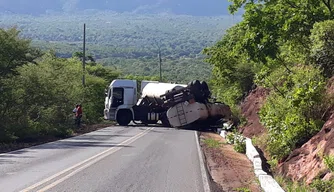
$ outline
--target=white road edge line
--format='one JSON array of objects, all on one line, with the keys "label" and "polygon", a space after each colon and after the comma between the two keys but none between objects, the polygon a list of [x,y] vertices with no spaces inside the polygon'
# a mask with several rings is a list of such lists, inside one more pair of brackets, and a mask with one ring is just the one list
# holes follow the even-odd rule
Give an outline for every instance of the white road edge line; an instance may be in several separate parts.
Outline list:
[{"label": "white road edge line", "polygon": [[203,184],[204,190],[206,192],[211,192],[209,184],[207,175],[206,170],[204,164],[203,155],[201,151],[199,142],[198,133],[197,131],[193,132],[195,133],[196,140],[198,152],[200,164],[200,168],[202,175]]},{"label": "white road edge line", "polygon": [[[117,148],[115,147],[120,146],[130,141],[131,141],[129,144],[133,142],[153,129],[155,128],[149,128],[126,140],[118,144],[117,145],[106,150],[85,160],[78,163],[68,168],[49,177],[41,181],[22,190],[19,192],[26,192],[34,189],[50,181],[63,174],[72,170],[74,170],[74,171],[68,174],[67,176],[74,172],[79,172],[76,170],[81,170],[80,167],[80,166],[84,167],[85,169],[85,166],[81,166],[88,162],[91,161],[98,159],[98,161],[100,157],[104,158],[104,157],[109,155],[121,149],[122,148]],[[60,180],[63,180],[61,179],[60,179],[56,181],[47,186],[45,187],[47,187]],[[114,152],[110,153],[107,153],[115,149],[116,149]],[[95,162],[91,163],[88,163],[89,166]],[[78,168],[79,169],[75,170],[74,169]]]}]

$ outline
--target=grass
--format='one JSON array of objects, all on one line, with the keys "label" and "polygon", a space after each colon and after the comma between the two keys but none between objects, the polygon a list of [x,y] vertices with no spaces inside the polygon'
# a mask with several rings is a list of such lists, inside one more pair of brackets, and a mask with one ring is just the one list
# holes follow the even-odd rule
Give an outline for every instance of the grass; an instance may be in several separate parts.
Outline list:
[{"label": "grass", "polygon": [[308,192],[312,191],[311,187],[307,186],[304,182],[293,182],[289,179],[285,178],[281,175],[278,174],[274,176],[274,178],[277,182],[284,190],[284,191],[289,192]]},{"label": "grass", "polygon": [[236,191],[241,192],[251,192],[251,190],[247,188],[243,187],[239,188],[237,188]]},{"label": "grass", "polygon": [[206,139],[205,138],[204,142],[208,147],[212,148],[216,148],[220,147],[222,143],[214,139],[210,138]]}]

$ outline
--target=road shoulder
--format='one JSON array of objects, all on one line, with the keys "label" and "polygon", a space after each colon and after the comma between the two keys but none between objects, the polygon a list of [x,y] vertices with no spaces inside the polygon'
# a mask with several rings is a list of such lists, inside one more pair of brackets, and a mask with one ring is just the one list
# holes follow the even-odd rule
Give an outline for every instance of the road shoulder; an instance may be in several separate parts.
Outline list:
[{"label": "road shoulder", "polygon": [[254,172],[252,162],[248,159],[246,155],[236,152],[233,148],[233,146],[226,143],[226,140],[217,134],[205,132],[201,132],[199,135],[200,140],[199,142],[204,154],[208,170],[213,181],[214,191],[220,190],[221,191],[251,191],[253,192],[262,191],[260,185],[256,176]]},{"label": "road shoulder", "polygon": [[104,123],[89,125],[83,125],[81,128],[73,130],[73,134],[69,136],[62,137],[50,136],[52,135],[46,136],[41,136],[31,141],[16,142],[8,143],[0,143],[0,154],[2,153],[6,153],[31,147],[60,140],[65,139],[66,139],[82,135],[88,133],[92,132],[109,127],[114,125],[116,124],[112,122],[110,123]]}]

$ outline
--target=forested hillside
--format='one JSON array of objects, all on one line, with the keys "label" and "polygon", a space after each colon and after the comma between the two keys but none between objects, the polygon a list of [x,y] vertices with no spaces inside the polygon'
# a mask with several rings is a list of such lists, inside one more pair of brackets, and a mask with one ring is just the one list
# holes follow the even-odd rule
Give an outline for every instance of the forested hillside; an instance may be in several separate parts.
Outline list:
[{"label": "forested hillside", "polygon": [[[159,74],[158,59],[159,47],[162,55],[162,72],[164,81],[169,81],[186,83],[194,79],[209,80],[212,68],[203,61],[202,51],[204,47],[212,45],[224,34],[226,29],[233,24],[233,18],[228,16],[223,17],[202,17],[170,15],[156,15],[116,14],[109,11],[104,12],[86,12],[82,14],[63,14],[38,16],[33,16],[13,14],[2,14],[0,21],[0,40],[2,44],[0,50],[0,70],[1,74],[0,83],[0,113],[2,122],[0,126],[0,142],[13,142],[32,141],[52,135],[61,136],[71,135],[73,131],[73,117],[72,110],[76,103],[82,103],[84,110],[84,120],[86,124],[96,123],[101,121],[103,110],[103,95],[105,87],[115,78],[122,78],[156,80]],[[92,56],[87,65],[86,87],[81,85],[82,69],[80,55],[82,50],[83,30],[84,22],[87,26],[87,55]]]},{"label": "forested hillside", "polygon": [[[315,188],[319,191],[334,191],[334,182],[330,174],[333,170],[334,161],[332,149],[324,151],[320,143],[329,142],[325,146],[334,146],[332,141],[319,140],[318,136],[309,145],[310,151],[318,151],[317,155],[309,156],[301,150],[297,150],[321,130],[324,124],[328,119],[328,114],[333,104],[333,96],[325,92],[326,84],[334,74],[334,56],[333,47],[334,37],[333,4],[329,1],[305,1],[297,0],[243,1],[233,0],[232,12],[244,6],[245,13],[241,22],[230,28],[221,40],[213,46],[204,50],[208,57],[206,61],[212,64],[213,70],[212,84],[216,93],[221,100],[225,101],[236,109],[248,93],[256,87],[269,89],[270,92],[263,106],[259,111],[260,121],[266,130],[263,134],[258,134],[252,139],[263,151],[267,158],[273,172],[287,191],[310,191]],[[306,158],[314,160],[311,165],[305,166],[312,170],[303,170],[303,166],[297,163],[305,162]],[[289,157],[301,160],[284,166],[285,160]],[[313,179],[311,185],[303,186],[304,179]],[[332,129],[328,128],[322,132],[326,134]],[[278,171],[282,164],[285,168]],[[294,184],[288,180],[293,179]],[[329,177],[323,177],[328,173]]]},{"label": "forested hillside", "polygon": [[226,15],[228,14],[227,7],[230,3],[227,1],[213,0],[201,1],[179,0],[126,0],[122,1],[116,0],[93,0],[95,1],[87,0],[31,0],[27,1],[17,0],[2,0],[0,3],[0,12],[4,12],[18,14],[27,14],[38,15],[47,13],[51,14],[56,12],[61,13],[72,13],[85,10],[109,11],[113,11],[121,13],[125,12],[132,13],[164,13],[188,15],[201,16],[209,16]]},{"label": "forested hillside", "polygon": [[[233,23],[238,21],[238,17],[225,16],[217,17],[202,17],[167,15],[148,15],[116,14],[109,12],[46,16],[37,17],[33,16],[17,15],[2,15],[0,21],[0,27],[8,27],[17,26],[21,31],[21,37],[32,39],[32,45],[43,50],[54,49],[58,56],[67,58],[71,57],[73,53],[82,50],[83,22],[87,24],[87,52],[93,56],[98,62],[102,62],[104,65],[113,67],[125,74],[146,75],[154,76],[159,74],[159,68],[158,51],[160,46],[162,57],[162,68],[164,79],[170,81],[187,82],[200,76],[206,81],[210,77],[211,71],[211,67],[203,62],[203,56],[201,52],[204,47],[213,45]],[[181,76],[181,73],[176,73],[173,71],[183,71],[188,76]]]},{"label": "forested hillside", "polygon": [[79,57],[75,57],[66,59],[57,57],[53,52],[42,52],[35,48],[31,47],[30,41],[19,37],[19,32],[15,29],[4,30],[0,28],[0,40],[1,44],[0,51],[0,117],[1,121],[0,126],[0,142],[11,142],[34,141],[52,135],[61,137],[71,135],[74,127],[74,123],[72,111],[76,103],[82,103],[85,113],[84,120],[86,124],[99,122],[103,114],[103,95],[105,87],[110,81],[119,76],[119,73],[94,62],[87,62],[86,86],[82,86],[82,64]]}]

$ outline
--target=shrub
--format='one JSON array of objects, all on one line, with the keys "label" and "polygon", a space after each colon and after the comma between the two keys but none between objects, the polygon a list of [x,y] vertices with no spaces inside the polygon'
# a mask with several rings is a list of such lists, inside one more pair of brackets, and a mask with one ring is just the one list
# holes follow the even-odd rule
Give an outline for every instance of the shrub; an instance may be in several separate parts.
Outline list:
[{"label": "shrub", "polygon": [[92,76],[88,76],[87,79],[87,83],[85,89],[84,87],[83,112],[84,112],[83,116],[87,123],[95,123],[99,121],[99,117],[103,116],[104,104],[104,92],[105,86],[107,83],[106,81],[100,78]]},{"label": "shrub", "polygon": [[234,145],[234,150],[240,153],[246,153],[246,144],[245,140],[246,141],[245,137],[244,137],[235,130],[234,131],[234,132],[230,134],[227,135],[226,138],[227,143],[230,144]]},{"label": "shrub", "polygon": [[294,67],[291,74],[282,78],[282,81],[279,87],[280,91],[271,92],[260,112],[260,119],[262,123],[268,130],[267,149],[273,158],[280,159],[286,156],[295,148],[300,146],[304,143],[320,130],[323,124],[319,111],[321,111],[320,107],[323,100],[323,95],[325,82],[319,69],[309,66],[305,66],[303,67]]},{"label": "shrub", "polygon": [[327,77],[329,77],[333,76],[334,72],[334,53],[333,49],[334,43],[334,21],[332,20],[326,20],[328,21],[318,22],[320,23],[315,23],[312,30],[311,31],[311,37],[310,35],[311,43],[311,58],[313,58],[314,62],[322,68],[324,73]]},{"label": "shrub", "polygon": [[325,164],[330,170],[332,172],[334,172],[334,156],[327,155],[329,156],[324,156],[323,160]]},{"label": "shrub", "polygon": [[84,110],[83,120],[87,123],[93,123],[98,121],[103,114],[104,89],[107,84],[105,79],[114,77],[118,74],[109,70],[103,70],[101,65],[95,65],[88,70],[86,86],[82,86],[82,67],[80,61],[74,58],[67,59],[57,58],[53,53],[47,53],[39,59],[36,64],[29,64],[15,68],[19,75],[9,78],[2,82],[5,87],[10,87],[6,93],[7,106],[6,107],[6,123],[0,126],[1,134],[1,141],[8,141],[20,139],[25,141],[37,139],[39,136],[51,135],[64,137],[72,134],[74,125],[72,109],[78,103],[82,103]]},{"label": "shrub", "polygon": [[328,181],[324,181],[320,179],[315,179],[310,186],[320,192],[330,192],[334,191],[334,181],[332,180]]}]

